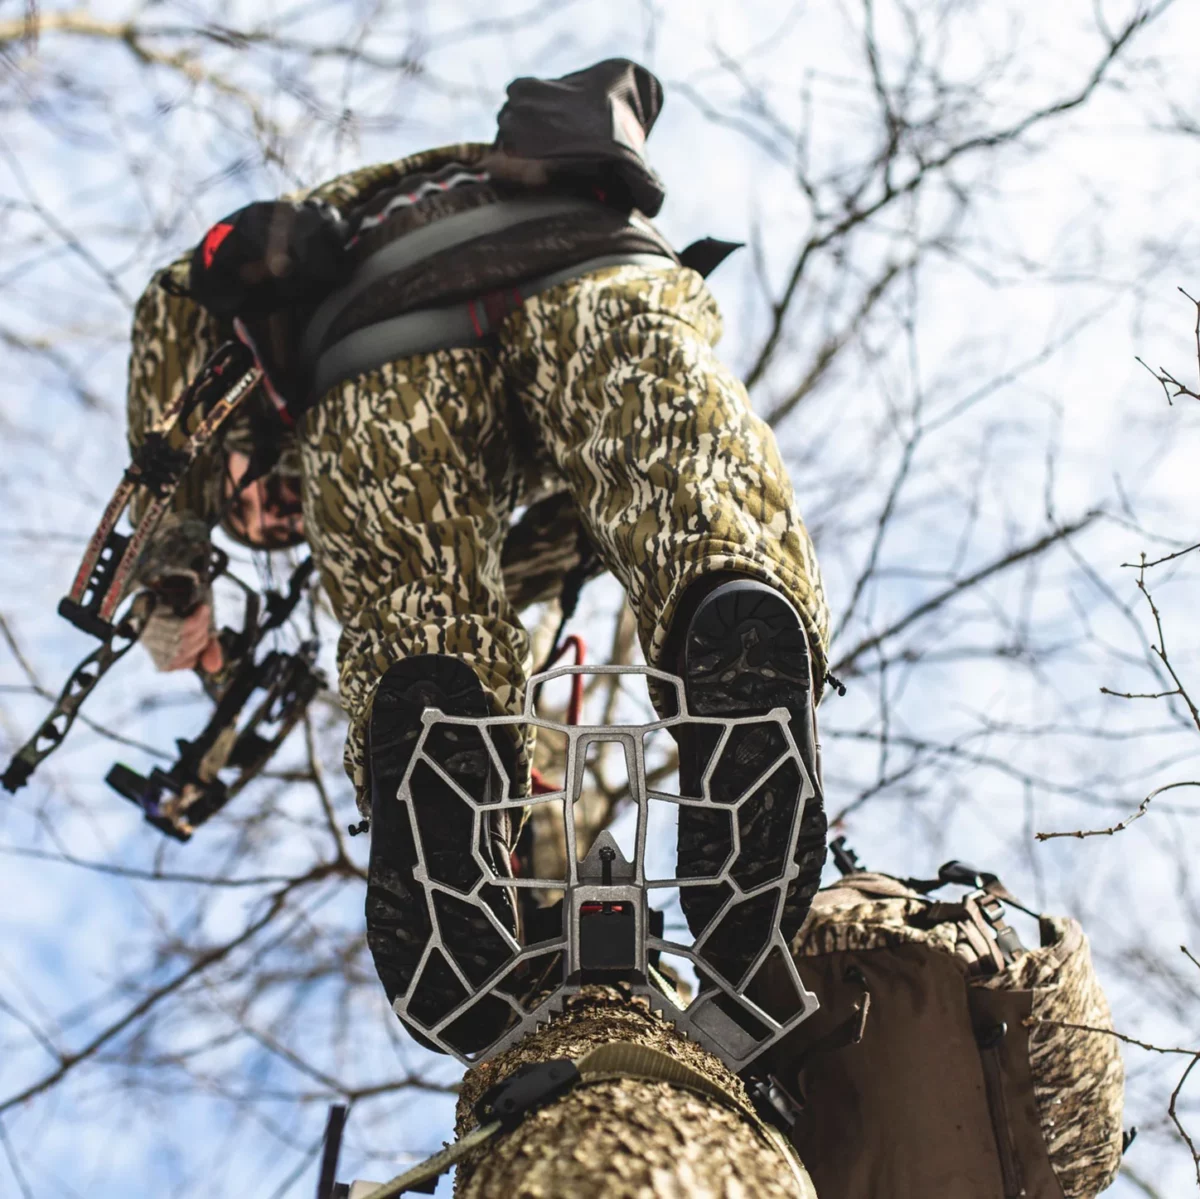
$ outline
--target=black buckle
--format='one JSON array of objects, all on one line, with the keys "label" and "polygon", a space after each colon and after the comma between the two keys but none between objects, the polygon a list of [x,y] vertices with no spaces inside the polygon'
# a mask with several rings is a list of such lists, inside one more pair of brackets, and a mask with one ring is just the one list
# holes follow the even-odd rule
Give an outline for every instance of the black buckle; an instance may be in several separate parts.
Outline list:
[{"label": "black buckle", "polygon": [[525,1064],[503,1081],[485,1092],[475,1106],[474,1113],[480,1125],[498,1120],[504,1129],[508,1129],[519,1123],[526,1113],[539,1107],[571,1089],[580,1079],[579,1071],[571,1059],[561,1058],[539,1063]]},{"label": "black buckle", "polygon": [[970,864],[956,860],[952,860],[945,863],[939,868],[938,875],[939,882],[944,884],[949,883],[957,884],[981,890],[990,876],[984,874]]},{"label": "black buckle", "polygon": [[846,843],[846,837],[842,835],[830,842],[829,849],[837,868],[843,876],[859,872],[864,869],[855,852]]},{"label": "black buckle", "polygon": [[803,1108],[803,1102],[791,1094],[772,1073],[764,1076],[755,1076],[745,1080],[747,1092],[760,1118],[778,1129],[785,1135],[790,1135]]},{"label": "black buckle", "polygon": [[1009,964],[1025,949],[1017,933],[1005,920],[1005,903],[996,896],[983,892],[979,892],[971,897],[974,901],[981,915],[994,932],[996,943],[1000,950],[1006,964]]}]

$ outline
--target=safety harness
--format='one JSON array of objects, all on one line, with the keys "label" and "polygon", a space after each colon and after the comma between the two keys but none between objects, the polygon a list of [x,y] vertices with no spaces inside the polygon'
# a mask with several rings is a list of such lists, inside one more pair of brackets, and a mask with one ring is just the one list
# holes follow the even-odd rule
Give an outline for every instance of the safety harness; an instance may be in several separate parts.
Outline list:
[{"label": "safety harness", "polygon": [[[348,282],[328,295],[309,318],[300,339],[300,363],[310,381],[309,402],[345,380],[405,356],[447,349],[475,347],[486,341],[523,302],[558,285],[608,267],[635,265],[664,269],[683,263],[706,275],[739,244],[704,238],[676,256],[653,227],[636,213],[627,215],[623,229],[640,234],[643,244],[660,244],[661,252],[620,251],[586,257],[581,261],[452,303],[427,307],[367,323],[341,335],[337,332],[345,316],[378,286],[439,256],[472,243],[516,233],[533,225],[572,216],[582,220],[602,214],[610,221],[614,214],[599,201],[566,195],[537,195],[502,200],[447,215],[416,229],[399,228],[401,235],[378,246],[358,264]],[[611,233],[614,240],[620,235],[620,226]]]},{"label": "safety harness", "polygon": [[[347,335],[319,354],[311,364],[312,396],[320,396],[339,383],[402,357],[446,349],[476,347],[497,330],[507,317],[531,297],[590,272],[609,267],[635,264],[664,269],[676,265],[666,255],[640,254],[612,254],[588,260],[514,286],[454,304],[419,310],[375,323]],[[308,352],[312,340],[306,332],[303,349]]]}]

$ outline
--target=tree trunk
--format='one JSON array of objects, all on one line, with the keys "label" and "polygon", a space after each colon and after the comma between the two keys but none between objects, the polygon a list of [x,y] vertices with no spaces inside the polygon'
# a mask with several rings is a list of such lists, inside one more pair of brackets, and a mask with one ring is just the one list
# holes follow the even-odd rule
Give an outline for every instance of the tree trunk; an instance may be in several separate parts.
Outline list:
[{"label": "tree trunk", "polygon": [[518,1046],[471,1070],[464,1079],[458,1107],[457,1134],[461,1136],[476,1125],[470,1110],[483,1092],[524,1064],[562,1057],[577,1059],[603,1043],[622,1041],[657,1049],[686,1064],[731,1093],[745,1115],[731,1105],[664,1082],[622,1078],[583,1084],[548,1106],[529,1114],[518,1127],[493,1139],[460,1165],[454,1194],[461,1199],[816,1199],[811,1185],[779,1150],[770,1146],[748,1117],[753,1110],[740,1080],[716,1058],[650,1012],[644,1000],[631,998],[614,989],[595,987],[568,1003],[566,1012]]}]

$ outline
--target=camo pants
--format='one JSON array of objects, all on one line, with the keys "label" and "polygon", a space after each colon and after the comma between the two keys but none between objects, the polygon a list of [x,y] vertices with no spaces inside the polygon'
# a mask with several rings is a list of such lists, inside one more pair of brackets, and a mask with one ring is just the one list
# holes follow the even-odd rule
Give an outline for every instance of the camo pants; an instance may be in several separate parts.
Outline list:
[{"label": "camo pants", "polygon": [[777,586],[796,604],[816,646],[816,670],[823,673],[829,618],[814,552],[769,428],[751,412],[743,386],[713,355],[721,318],[701,277],[684,268],[652,269],[630,265],[594,272],[533,297],[507,319],[496,351],[448,350],[404,358],[332,388],[308,414],[301,430],[306,528],[327,594],[343,627],[339,648],[340,689],[351,718],[345,763],[364,804],[364,730],[374,687],[391,662],[416,653],[447,653],[463,658],[478,672],[498,711],[519,712],[529,665],[529,640],[505,593],[500,550],[513,508],[542,490],[566,487],[573,495],[589,537],[629,597],[646,660],[657,663],[679,596],[697,576],[734,570]]}]

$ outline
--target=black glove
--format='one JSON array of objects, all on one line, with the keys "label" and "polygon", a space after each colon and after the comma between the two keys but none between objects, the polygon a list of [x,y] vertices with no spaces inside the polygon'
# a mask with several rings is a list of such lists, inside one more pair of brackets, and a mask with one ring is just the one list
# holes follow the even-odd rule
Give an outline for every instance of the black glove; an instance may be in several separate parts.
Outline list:
[{"label": "black glove", "polygon": [[218,318],[256,318],[282,310],[317,303],[348,277],[350,262],[343,251],[348,229],[336,209],[317,202],[272,201],[251,203],[214,225],[196,248],[191,259],[189,288],[192,298]]}]

